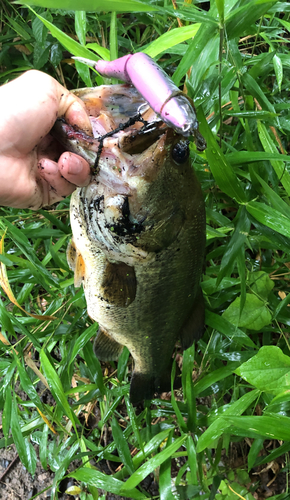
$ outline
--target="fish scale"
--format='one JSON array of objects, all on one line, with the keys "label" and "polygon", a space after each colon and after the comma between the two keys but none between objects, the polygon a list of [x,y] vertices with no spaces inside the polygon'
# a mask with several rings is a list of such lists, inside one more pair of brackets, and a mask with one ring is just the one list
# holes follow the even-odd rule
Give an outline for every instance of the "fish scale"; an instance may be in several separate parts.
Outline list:
[{"label": "fish scale", "polygon": [[[73,239],[68,249],[68,261],[75,274],[75,285],[83,284],[89,316],[99,323],[99,329],[94,345],[96,356],[103,361],[117,359],[125,345],[134,359],[134,370],[131,381],[130,398],[133,403],[150,398],[156,393],[170,390],[172,358],[176,341],[180,339],[183,348],[187,348],[203,334],[204,308],[200,282],[204,262],[205,240],[205,212],[202,192],[191,163],[187,144],[182,136],[162,123],[154,112],[143,106],[147,121],[152,127],[142,128],[142,123],[131,124],[128,129],[118,131],[118,124],[124,121],[124,102],[130,102],[130,116],[137,114],[143,101],[134,88],[126,84],[78,91],[79,97],[85,96],[84,101],[97,128],[100,114],[108,115],[108,123],[116,123],[116,133],[104,140],[98,163],[98,170],[88,187],[78,189],[72,194],[70,211]],[[56,126],[55,134],[66,148],[89,159],[93,167],[98,148],[98,137],[86,141],[85,134],[79,135],[71,129],[69,134],[65,125],[60,121]]]}]

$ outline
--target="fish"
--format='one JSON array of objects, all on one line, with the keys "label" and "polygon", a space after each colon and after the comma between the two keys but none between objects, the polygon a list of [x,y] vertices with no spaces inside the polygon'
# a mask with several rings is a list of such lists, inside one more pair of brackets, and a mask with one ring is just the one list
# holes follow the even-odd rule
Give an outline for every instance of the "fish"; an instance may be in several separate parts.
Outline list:
[{"label": "fish", "polygon": [[205,256],[205,208],[202,190],[193,168],[187,140],[161,120],[133,86],[124,84],[76,90],[75,94],[84,102],[92,123],[94,138],[59,119],[55,125],[54,134],[66,149],[84,157],[92,167],[94,174],[89,185],[75,190],[71,197],[70,218],[73,237],[67,251],[68,264],[74,272],[76,286],[83,285],[89,316],[100,325],[94,343],[94,351],[97,358],[103,361],[117,360],[126,345],[135,361],[130,384],[130,400],[134,404],[171,389],[171,372],[176,341],[180,339],[182,348],[186,349],[201,337],[204,329],[204,301],[200,285]]}]

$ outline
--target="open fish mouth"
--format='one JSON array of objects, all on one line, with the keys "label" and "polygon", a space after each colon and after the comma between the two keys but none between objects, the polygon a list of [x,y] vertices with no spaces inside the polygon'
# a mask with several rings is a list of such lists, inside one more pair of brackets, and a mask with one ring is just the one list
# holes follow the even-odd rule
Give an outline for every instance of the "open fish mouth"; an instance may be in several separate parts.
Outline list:
[{"label": "open fish mouth", "polygon": [[104,149],[111,149],[117,147],[124,152],[132,155],[141,153],[152,144],[166,131],[167,127],[139,94],[134,87],[127,84],[110,86],[103,86],[92,89],[80,89],[73,91],[85,104],[92,126],[92,136],[68,124],[62,119],[58,119],[53,127],[52,134],[64,147],[86,159],[92,167],[93,173],[97,174],[100,158]]}]

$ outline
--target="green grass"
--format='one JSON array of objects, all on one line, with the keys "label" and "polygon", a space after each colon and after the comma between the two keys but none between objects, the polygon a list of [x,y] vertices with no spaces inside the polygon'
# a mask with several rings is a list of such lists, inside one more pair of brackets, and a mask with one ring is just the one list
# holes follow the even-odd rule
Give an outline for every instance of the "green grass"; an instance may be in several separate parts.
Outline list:
[{"label": "green grass", "polygon": [[[289,93],[290,58],[289,51],[290,6],[287,2],[251,0],[212,1],[209,13],[199,9],[197,4],[180,4],[176,11],[168,1],[139,2],[140,13],[133,1],[122,2],[106,0],[106,6],[118,14],[101,12],[105,2],[95,2],[98,13],[92,12],[93,0],[76,2],[88,11],[46,10],[47,5],[73,9],[74,1],[35,0],[33,10],[6,1],[2,2],[1,61],[1,84],[32,68],[46,71],[70,88],[101,84],[104,80],[82,65],[71,64],[69,54],[107,59],[142,50],[153,56],[182,89],[185,82],[189,96],[194,99],[202,133],[209,146],[201,155],[192,144],[191,155],[204,193],[207,210],[207,247],[206,270],[202,285],[206,303],[206,331],[201,341],[183,354],[182,393],[173,393],[170,400],[153,400],[137,411],[129,402],[128,395],[131,361],[125,349],[117,364],[100,364],[94,357],[91,340],[97,328],[87,315],[83,291],[74,289],[72,275],[66,262],[66,248],[70,237],[69,200],[65,200],[50,210],[32,211],[0,208],[0,235],[5,234],[4,251],[0,256],[16,300],[27,312],[56,316],[54,320],[42,321],[26,315],[1,290],[0,313],[1,330],[0,347],[0,408],[3,412],[3,437],[0,448],[14,442],[24,466],[33,474],[37,460],[55,472],[51,498],[57,498],[57,487],[73,460],[79,459],[82,464],[71,475],[79,482],[80,499],[98,499],[98,488],[136,499],[151,498],[140,483],[150,473],[154,473],[161,500],[201,498],[207,500],[253,499],[260,480],[249,479],[248,471],[283,456],[287,465],[290,442],[289,342],[290,308],[289,278],[290,274],[290,167],[287,155],[290,137]],[[229,459],[233,445],[246,448],[243,465],[232,470]],[[97,465],[102,459],[123,467],[110,475],[100,471]],[[289,499],[287,466],[280,473],[285,484],[285,494],[271,496],[277,500]],[[175,467],[174,486],[171,482],[171,464]],[[39,443],[39,457],[35,453],[32,443]],[[178,28],[177,17],[184,25]]]}]

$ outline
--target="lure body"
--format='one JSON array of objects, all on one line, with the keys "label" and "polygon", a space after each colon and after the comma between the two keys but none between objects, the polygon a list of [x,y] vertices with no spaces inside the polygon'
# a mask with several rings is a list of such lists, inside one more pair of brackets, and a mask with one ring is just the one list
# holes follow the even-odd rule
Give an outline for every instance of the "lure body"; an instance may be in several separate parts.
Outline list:
[{"label": "lure body", "polygon": [[155,111],[162,121],[177,132],[185,137],[192,135],[195,137],[198,150],[205,150],[206,144],[198,129],[198,123],[194,108],[187,96],[183,94],[158,64],[149,56],[141,52],[133,54],[130,54],[113,61],[98,60],[97,62],[82,58],[74,58],[82,62],[93,67],[103,76],[113,78],[117,78],[133,85],[149,104],[151,108]]}]

